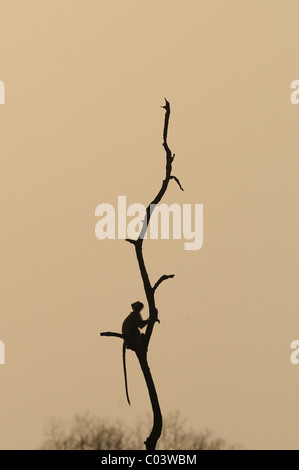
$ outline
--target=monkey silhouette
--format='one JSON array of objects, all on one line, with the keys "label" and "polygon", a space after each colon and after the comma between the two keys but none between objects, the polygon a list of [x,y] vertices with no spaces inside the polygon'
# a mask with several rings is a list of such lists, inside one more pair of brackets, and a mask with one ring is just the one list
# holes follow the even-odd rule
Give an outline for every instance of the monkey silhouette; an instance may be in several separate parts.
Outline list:
[{"label": "monkey silhouette", "polygon": [[142,302],[137,301],[131,304],[133,311],[124,319],[122,326],[122,334],[124,338],[123,347],[123,365],[125,385],[126,395],[129,406],[131,404],[129,398],[127,377],[126,360],[126,349],[136,350],[140,342],[142,334],[139,330],[143,328],[151,321],[150,318],[143,320],[141,316],[141,311],[144,306]]}]

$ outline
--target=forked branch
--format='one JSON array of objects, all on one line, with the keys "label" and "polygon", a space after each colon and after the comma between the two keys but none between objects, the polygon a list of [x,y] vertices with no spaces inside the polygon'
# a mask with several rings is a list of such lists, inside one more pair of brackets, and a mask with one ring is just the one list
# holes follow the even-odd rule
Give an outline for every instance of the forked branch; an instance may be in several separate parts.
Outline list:
[{"label": "forked branch", "polygon": [[[163,145],[166,155],[166,167],[165,176],[160,189],[155,197],[146,208],[146,213],[139,236],[137,240],[125,239],[134,246],[137,260],[149,309],[149,317],[151,321],[148,322],[145,333],[141,338],[140,344],[134,349],[140,364],[147,386],[153,412],[153,428],[148,438],[146,439],[145,444],[147,450],[154,450],[162,430],[162,416],[155,386],[147,360],[147,354],[149,342],[152,334],[154,325],[158,321],[158,312],[155,301],[155,293],[160,284],[166,280],[174,277],[174,274],[166,275],[162,275],[154,285],[151,284],[144,260],[142,248],[143,248],[143,243],[151,218],[156,206],[160,203],[168,187],[171,178],[177,183],[181,190],[183,189],[178,178],[172,175],[172,164],[175,155],[171,151],[167,142],[170,113],[170,103],[165,99],[165,105],[161,107],[165,109],[165,113],[163,133]],[[122,338],[121,334],[110,332],[101,333],[102,336],[114,336]]]},{"label": "forked branch", "polygon": [[165,275],[161,276],[157,282],[155,284],[153,288],[154,292],[158,287],[163,281],[174,277],[176,275],[172,274],[170,275]]},{"label": "forked branch", "polygon": [[150,435],[147,439],[145,443],[147,451],[155,449],[158,440],[161,434],[162,428],[162,416],[158,399],[155,387],[147,361],[147,352],[148,346],[152,333],[154,325],[158,318],[158,312],[155,302],[155,294],[156,290],[163,281],[174,277],[174,274],[161,276],[157,282],[152,287],[146,268],[142,250],[144,238],[148,228],[153,212],[162,199],[168,187],[170,180],[174,179],[182,190],[183,189],[178,179],[171,174],[172,170],[172,164],[174,157],[169,147],[167,142],[170,113],[170,105],[166,98],[164,107],[165,113],[163,133],[163,144],[166,154],[166,169],[165,176],[160,189],[155,197],[146,208],[146,215],[137,241],[127,240],[134,244],[137,259],[149,308],[149,316],[152,321],[148,325],[145,332],[143,348],[141,351],[136,351],[137,356],[146,381],[147,386],[151,402],[153,413],[153,427]]}]

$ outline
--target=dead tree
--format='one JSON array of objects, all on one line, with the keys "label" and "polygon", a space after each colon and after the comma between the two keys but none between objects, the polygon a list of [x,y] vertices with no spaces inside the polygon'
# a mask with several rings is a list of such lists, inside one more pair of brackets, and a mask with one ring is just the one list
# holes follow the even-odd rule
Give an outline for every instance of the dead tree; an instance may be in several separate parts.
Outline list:
[{"label": "dead tree", "polygon": [[[171,151],[168,145],[167,141],[170,112],[170,103],[165,98],[165,105],[161,107],[165,109],[165,113],[163,135],[163,145],[166,155],[166,173],[160,189],[153,201],[147,206],[145,216],[139,236],[137,240],[125,239],[134,246],[140,272],[148,305],[150,322],[148,324],[144,335],[141,335],[141,340],[134,349],[144,376],[150,398],[153,414],[153,425],[152,430],[148,438],[146,439],[145,444],[147,450],[155,450],[157,442],[162,432],[162,416],[158,398],[154,382],[148,365],[147,354],[149,343],[153,330],[155,324],[158,320],[158,311],[155,301],[155,292],[162,282],[170,278],[174,278],[174,274],[164,274],[152,285],[147,271],[142,251],[144,238],[147,231],[152,214],[156,206],[162,199],[168,187],[169,182],[173,179],[179,186],[182,191],[183,189],[178,178],[172,174],[172,165],[175,155]],[[124,338],[122,334],[111,332],[102,332],[100,336],[111,336]]]}]

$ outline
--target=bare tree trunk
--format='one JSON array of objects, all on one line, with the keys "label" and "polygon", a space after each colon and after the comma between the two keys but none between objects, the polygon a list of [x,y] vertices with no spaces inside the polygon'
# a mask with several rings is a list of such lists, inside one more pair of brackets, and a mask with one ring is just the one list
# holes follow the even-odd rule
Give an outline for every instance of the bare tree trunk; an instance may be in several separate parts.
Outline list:
[{"label": "bare tree trunk", "polygon": [[[158,321],[158,312],[155,302],[155,291],[163,281],[174,277],[174,274],[166,275],[162,275],[152,287],[147,271],[142,250],[144,238],[147,231],[151,216],[154,210],[156,205],[160,202],[166,191],[170,180],[173,179],[179,186],[182,191],[183,189],[178,178],[172,175],[172,163],[175,156],[169,148],[167,141],[170,112],[170,107],[169,103],[165,98],[165,106],[161,107],[165,109],[165,116],[163,134],[163,144],[166,154],[166,174],[161,187],[158,193],[151,203],[147,207],[145,216],[140,234],[137,240],[127,239],[125,240],[134,245],[137,260],[149,309],[149,317],[151,321],[148,324],[145,332],[139,345],[134,349],[145,379],[151,403],[153,414],[153,428],[148,438],[146,439],[145,444],[147,450],[155,450],[157,442],[162,432],[162,416],[158,398],[155,386],[147,360],[147,352],[154,325]],[[123,337],[120,333],[104,332],[101,336],[110,336]]]},{"label": "bare tree trunk", "polygon": [[148,390],[153,412],[153,427],[151,433],[145,442],[146,450],[155,450],[156,445],[158,440],[161,435],[162,429],[162,416],[161,412],[158,398],[155,386],[147,360],[147,356],[146,352],[136,352],[136,354],[144,376]]}]

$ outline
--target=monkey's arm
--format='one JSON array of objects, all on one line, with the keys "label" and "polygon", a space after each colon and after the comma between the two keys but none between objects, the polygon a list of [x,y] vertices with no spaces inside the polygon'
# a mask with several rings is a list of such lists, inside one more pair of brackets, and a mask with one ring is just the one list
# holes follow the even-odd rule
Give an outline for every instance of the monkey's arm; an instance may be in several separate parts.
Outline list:
[{"label": "monkey's arm", "polygon": [[144,328],[146,325],[152,322],[153,323],[158,322],[160,325],[160,320],[158,319],[153,320],[149,318],[145,320],[142,320],[139,326],[140,329]]}]

